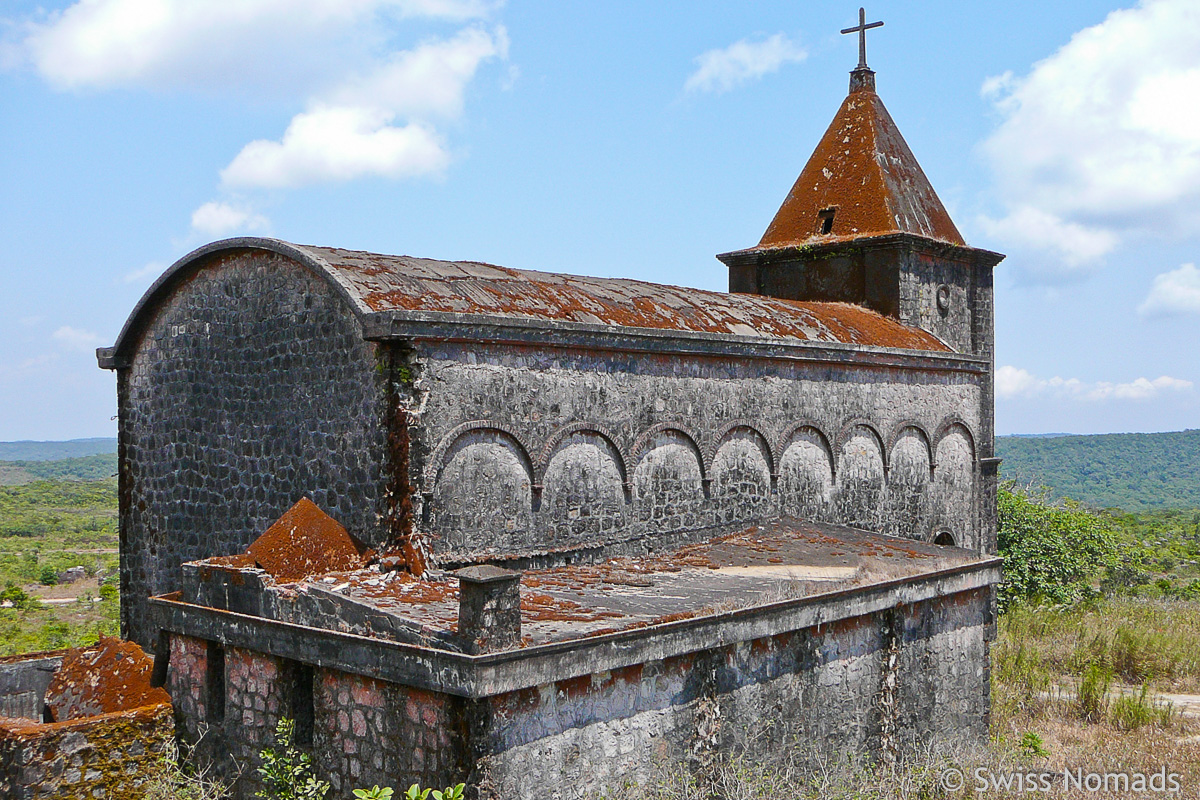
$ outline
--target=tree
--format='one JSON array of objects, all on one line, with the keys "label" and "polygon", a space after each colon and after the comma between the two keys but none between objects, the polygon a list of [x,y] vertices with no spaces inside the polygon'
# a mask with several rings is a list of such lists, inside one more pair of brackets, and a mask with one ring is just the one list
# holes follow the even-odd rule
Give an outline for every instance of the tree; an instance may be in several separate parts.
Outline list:
[{"label": "tree", "polygon": [[1035,494],[1007,483],[1000,488],[998,496],[999,524],[999,552],[1005,559],[1000,596],[1001,609],[1018,600],[1045,601],[1064,604],[1077,601],[1091,592],[1089,581],[1103,567],[1112,564],[1116,553],[1116,534],[1108,521],[1070,500],[1051,504],[1045,493]]}]

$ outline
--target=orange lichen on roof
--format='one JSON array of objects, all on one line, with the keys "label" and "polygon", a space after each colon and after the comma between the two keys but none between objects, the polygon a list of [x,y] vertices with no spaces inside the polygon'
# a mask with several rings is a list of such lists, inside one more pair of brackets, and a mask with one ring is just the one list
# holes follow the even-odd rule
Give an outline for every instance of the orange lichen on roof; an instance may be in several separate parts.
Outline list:
[{"label": "orange lichen on roof", "polygon": [[[965,247],[964,241],[878,95],[867,90],[849,93],[757,247],[767,248],[829,242],[894,233],[911,233]],[[824,218],[832,210],[832,230],[822,233]]]},{"label": "orange lichen on roof", "polygon": [[68,650],[64,655],[62,663],[52,678],[45,695],[45,703],[50,710],[54,721],[60,722],[171,702],[165,689],[150,686],[153,660],[134,643],[104,636],[96,645],[88,648]]},{"label": "orange lichen on roof", "polygon": [[314,575],[360,568],[366,564],[373,553],[348,533],[345,528],[305,497],[295,504],[250,545],[248,552],[259,566],[280,582],[294,582]]},{"label": "orange lichen on roof", "polygon": [[368,312],[397,310],[481,315],[509,320],[513,318],[676,331],[723,334],[922,350],[949,351],[935,336],[859,306],[843,303],[791,301],[755,295],[726,293],[655,284],[629,279],[583,277],[506,268],[473,262],[448,262],[316,247],[303,248],[324,261]]}]

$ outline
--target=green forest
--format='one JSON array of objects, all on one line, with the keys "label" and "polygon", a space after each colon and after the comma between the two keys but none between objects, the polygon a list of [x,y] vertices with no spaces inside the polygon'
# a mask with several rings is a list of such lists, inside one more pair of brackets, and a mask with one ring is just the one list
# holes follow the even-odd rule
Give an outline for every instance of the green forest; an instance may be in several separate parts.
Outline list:
[{"label": "green forest", "polygon": [[1200,429],[1178,432],[1143,434],[1068,435],[1046,437],[1005,436],[996,438],[996,455],[1003,459],[1001,471],[1003,477],[1021,486],[1047,487],[1052,497],[1059,499],[1068,497],[1095,509],[1119,509],[1126,512],[1143,512],[1160,509],[1200,509]]}]

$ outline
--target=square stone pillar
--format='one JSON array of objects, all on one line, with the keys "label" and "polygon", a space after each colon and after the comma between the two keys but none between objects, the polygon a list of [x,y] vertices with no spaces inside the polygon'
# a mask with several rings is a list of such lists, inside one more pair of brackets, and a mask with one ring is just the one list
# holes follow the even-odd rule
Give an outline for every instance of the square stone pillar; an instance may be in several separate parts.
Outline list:
[{"label": "square stone pillar", "polygon": [[519,583],[522,573],[508,570],[491,565],[479,565],[459,569],[453,573],[459,580],[459,612],[458,633],[465,641],[468,652],[474,654],[489,653],[518,648],[521,642],[521,628]]}]

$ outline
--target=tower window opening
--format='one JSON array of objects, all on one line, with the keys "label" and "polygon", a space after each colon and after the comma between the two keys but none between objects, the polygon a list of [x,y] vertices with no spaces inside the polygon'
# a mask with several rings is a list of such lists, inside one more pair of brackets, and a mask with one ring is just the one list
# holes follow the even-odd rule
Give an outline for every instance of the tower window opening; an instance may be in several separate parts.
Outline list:
[{"label": "tower window opening", "polygon": [[819,232],[822,234],[830,234],[832,231],[836,209],[830,208],[819,211],[818,215],[820,222],[820,227]]}]

